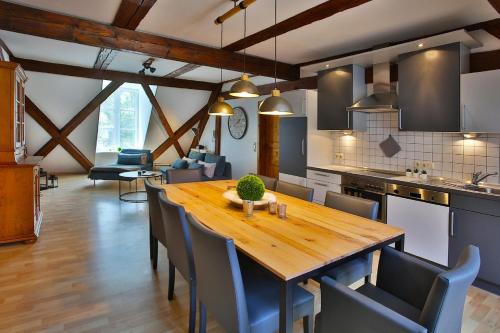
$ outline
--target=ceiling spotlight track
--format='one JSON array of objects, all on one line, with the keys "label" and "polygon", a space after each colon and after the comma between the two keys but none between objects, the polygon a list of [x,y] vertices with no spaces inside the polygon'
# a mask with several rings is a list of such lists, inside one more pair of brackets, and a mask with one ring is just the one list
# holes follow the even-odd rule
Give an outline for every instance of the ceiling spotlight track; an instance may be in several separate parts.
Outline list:
[{"label": "ceiling spotlight track", "polygon": [[235,5],[233,8],[227,11],[227,12],[220,16],[215,19],[214,22],[216,25],[221,24],[226,20],[233,16],[242,10],[246,9],[247,8],[257,0],[243,0],[238,4],[236,6],[236,1],[234,1]]},{"label": "ceiling spotlight track", "polygon": [[155,60],[154,58],[149,58],[145,61],[144,61],[142,65],[144,67],[137,73],[145,75],[146,73],[146,71],[150,71],[150,73],[154,73],[156,71],[156,67],[152,67],[152,65]]}]

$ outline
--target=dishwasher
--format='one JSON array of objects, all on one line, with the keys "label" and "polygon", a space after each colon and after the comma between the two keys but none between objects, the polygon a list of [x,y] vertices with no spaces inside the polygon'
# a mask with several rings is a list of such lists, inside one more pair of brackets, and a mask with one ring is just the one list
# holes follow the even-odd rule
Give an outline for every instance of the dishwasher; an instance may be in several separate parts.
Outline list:
[{"label": "dishwasher", "polygon": [[440,192],[419,188],[393,184],[388,184],[387,189],[387,224],[398,227],[404,230],[405,234],[405,241],[404,250],[409,253],[435,263],[448,267],[448,253],[450,221],[449,194],[444,192]]}]

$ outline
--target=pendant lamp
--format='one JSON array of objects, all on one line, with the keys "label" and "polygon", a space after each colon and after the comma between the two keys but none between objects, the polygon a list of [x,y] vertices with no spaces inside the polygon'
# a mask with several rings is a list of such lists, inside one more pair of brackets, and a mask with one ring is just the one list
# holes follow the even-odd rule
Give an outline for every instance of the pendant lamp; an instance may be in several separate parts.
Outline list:
[{"label": "pendant lamp", "polygon": [[[244,60],[243,72],[241,77],[239,81],[238,81],[232,86],[230,90],[229,95],[236,97],[248,98],[252,97],[256,97],[260,96],[258,89],[249,79],[248,75],[246,73],[246,46],[244,49],[244,56],[243,60]],[[246,38],[246,7],[244,10],[244,38]]]},{"label": "pendant lamp", "polygon": [[[272,91],[271,96],[265,99],[261,104],[259,108],[259,113],[269,115],[290,115],[294,113],[291,105],[287,100],[280,96],[280,90],[276,88],[277,78],[277,38],[275,35],[274,40],[274,56],[275,60],[274,73],[274,79],[275,87]],[[277,22],[277,0],[275,0],[275,27]]]},{"label": "pendant lamp", "polygon": [[[225,102],[223,97],[219,96],[216,102],[211,105],[208,112],[209,115],[222,116],[230,116],[234,115],[234,112],[232,106]],[[223,22],[221,25],[221,41],[220,45],[222,50],[223,40]],[[222,65],[220,68],[220,82],[222,85]]]}]

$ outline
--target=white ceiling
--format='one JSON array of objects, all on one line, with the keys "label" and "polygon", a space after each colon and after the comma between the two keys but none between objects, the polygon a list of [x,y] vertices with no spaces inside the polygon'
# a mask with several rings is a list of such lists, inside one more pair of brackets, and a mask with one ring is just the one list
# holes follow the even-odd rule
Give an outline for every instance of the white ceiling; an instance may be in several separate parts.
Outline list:
[{"label": "white ceiling", "polygon": [[[113,70],[138,73],[137,72],[142,69],[142,63],[151,57],[143,55],[129,52],[123,52],[119,51],[111,63],[108,67],[109,70]],[[159,76],[163,76],[187,64],[186,63],[158,58],[154,62],[152,66],[156,69],[155,73],[151,73],[148,71],[147,75]]]}]

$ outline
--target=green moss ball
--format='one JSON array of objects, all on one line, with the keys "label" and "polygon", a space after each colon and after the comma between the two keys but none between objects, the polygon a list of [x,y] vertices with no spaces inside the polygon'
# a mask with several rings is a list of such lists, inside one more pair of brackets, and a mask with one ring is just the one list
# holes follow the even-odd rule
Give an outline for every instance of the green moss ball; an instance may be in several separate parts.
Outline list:
[{"label": "green moss ball", "polygon": [[239,196],[242,200],[248,200],[257,201],[261,200],[265,192],[265,186],[262,180],[258,177],[254,175],[246,175],[239,179],[236,190]]}]

